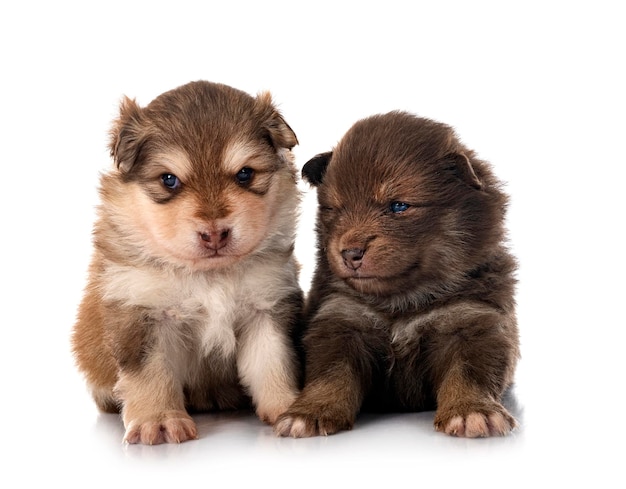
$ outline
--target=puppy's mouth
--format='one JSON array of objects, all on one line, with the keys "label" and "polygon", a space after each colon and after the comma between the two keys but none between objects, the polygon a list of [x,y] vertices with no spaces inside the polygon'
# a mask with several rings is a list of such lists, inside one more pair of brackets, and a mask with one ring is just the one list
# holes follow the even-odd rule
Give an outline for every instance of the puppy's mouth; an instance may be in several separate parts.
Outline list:
[{"label": "puppy's mouth", "polygon": [[206,270],[226,267],[235,263],[243,259],[247,254],[229,247],[216,250],[204,248],[197,249],[188,254],[172,254],[171,256],[177,261],[185,264],[195,270]]},{"label": "puppy's mouth", "polygon": [[194,257],[181,258],[183,262],[193,269],[200,271],[227,267],[241,260],[243,255],[229,254],[217,251],[203,251],[203,252]]},{"label": "puppy's mouth", "polygon": [[342,277],[344,281],[348,286],[357,291],[364,294],[372,294],[377,295],[384,294],[387,288],[386,279],[377,276],[367,275],[351,275]]},{"label": "puppy's mouth", "polygon": [[371,267],[360,267],[356,269],[351,269],[346,266],[335,266],[335,274],[350,287],[361,293],[378,295],[385,294],[388,290],[390,286],[390,281],[393,277],[388,276],[380,270],[372,270]]},{"label": "puppy's mouth", "polygon": [[203,260],[207,260],[211,261],[222,260],[237,259],[238,257],[234,255],[226,254],[215,251],[216,252],[205,252],[202,257]]},{"label": "puppy's mouth", "polygon": [[356,288],[373,287],[380,286],[387,281],[382,277],[374,276],[348,276],[343,278],[347,283]]},{"label": "puppy's mouth", "polygon": [[247,254],[240,251],[231,246],[219,249],[218,250],[205,248],[199,250],[198,255],[200,259],[205,260],[236,260],[241,258]]},{"label": "puppy's mouth", "polygon": [[371,281],[378,280],[381,278],[380,277],[372,275],[365,275],[354,273],[356,274],[348,274],[341,277],[345,280],[349,280],[358,282],[363,281]]},{"label": "puppy's mouth", "polygon": [[384,277],[370,273],[365,273],[359,270],[348,270],[347,268],[343,268],[337,275],[342,279],[350,283],[360,283],[362,284],[376,282],[384,280]]}]

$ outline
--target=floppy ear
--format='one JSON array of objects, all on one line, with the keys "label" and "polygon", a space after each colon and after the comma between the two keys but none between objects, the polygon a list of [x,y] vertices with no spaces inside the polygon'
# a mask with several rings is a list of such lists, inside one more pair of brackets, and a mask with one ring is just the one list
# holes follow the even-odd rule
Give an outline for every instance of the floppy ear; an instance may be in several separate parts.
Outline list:
[{"label": "floppy ear", "polygon": [[262,121],[263,127],[267,130],[267,134],[270,142],[275,149],[283,148],[292,149],[298,142],[296,135],[273,104],[270,92],[261,92],[256,99],[257,109]]},{"label": "floppy ear", "polygon": [[332,155],[332,151],[322,153],[315,156],[311,159],[303,166],[302,173],[303,178],[307,180],[312,185],[317,187],[318,185],[322,183],[323,178]]},{"label": "floppy ear", "polygon": [[480,190],[482,187],[482,183],[476,174],[469,158],[463,153],[451,153],[444,158],[449,163],[456,176],[459,178],[471,187]]},{"label": "floppy ear", "polygon": [[146,138],[147,133],[142,110],[136,102],[125,96],[120,104],[120,113],[119,118],[114,121],[110,133],[110,153],[114,161],[115,166],[123,173],[128,173],[135,163],[141,147]]}]

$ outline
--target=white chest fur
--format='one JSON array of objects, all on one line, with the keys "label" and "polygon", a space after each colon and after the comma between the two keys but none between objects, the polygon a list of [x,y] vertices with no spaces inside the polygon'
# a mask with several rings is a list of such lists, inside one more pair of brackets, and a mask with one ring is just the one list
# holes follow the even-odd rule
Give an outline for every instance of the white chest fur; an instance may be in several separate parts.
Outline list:
[{"label": "white chest fur", "polygon": [[102,295],[105,300],[117,301],[129,306],[138,306],[150,309],[152,313],[165,319],[164,324],[173,330],[168,333],[175,335],[177,326],[183,323],[193,326],[191,333],[200,346],[199,351],[205,354],[218,349],[223,356],[233,355],[236,348],[236,327],[256,315],[259,311],[268,310],[295,284],[295,273],[290,273],[290,266],[284,267],[278,272],[275,267],[269,270],[261,264],[243,269],[233,269],[225,273],[191,273],[150,268],[146,269],[112,264],[108,267],[103,277]]}]

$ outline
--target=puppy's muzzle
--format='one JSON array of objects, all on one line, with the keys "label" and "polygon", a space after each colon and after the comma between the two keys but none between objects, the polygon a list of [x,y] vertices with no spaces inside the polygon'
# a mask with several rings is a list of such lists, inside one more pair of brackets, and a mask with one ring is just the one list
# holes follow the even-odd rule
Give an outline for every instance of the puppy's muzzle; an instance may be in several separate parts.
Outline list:
[{"label": "puppy's muzzle", "polygon": [[198,233],[203,246],[209,249],[216,251],[225,247],[229,243],[231,233],[229,228],[224,228],[222,229],[200,232]]}]

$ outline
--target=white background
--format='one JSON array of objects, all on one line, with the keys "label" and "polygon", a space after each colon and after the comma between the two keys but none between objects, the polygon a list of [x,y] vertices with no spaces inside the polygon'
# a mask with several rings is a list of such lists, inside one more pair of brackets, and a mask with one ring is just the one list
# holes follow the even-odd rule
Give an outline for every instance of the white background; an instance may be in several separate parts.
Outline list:
[{"label": "white background", "polygon": [[[0,486],[13,487],[51,486],[68,487],[194,486],[263,487],[400,487],[503,487],[624,487],[624,276],[625,56],[626,38],[621,1],[461,2],[333,1],[299,2],[127,2],[4,2],[0,8],[0,101],[1,317]],[[98,174],[110,165],[106,135],[123,93],[145,105],[160,93],[197,78],[225,83],[254,94],[268,88],[301,142],[294,150],[299,168],[314,154],[330,149],[357,118],[399,108],[453,125],[463,141],[492,163],[512,197],[509,218],[511,244],[520,261],[518,301],[523,356],[512,401],[522,427],[510,437],[480,440],[453,439],[432,431],[432,413],[363,417],[351,432],[307,440],[280,439],[252,416],[234,414],[197,416],[201,439],[176,446],[122,446],[122,425],[115,416],[98,415],[69,353],[69,335],[86,278]],[[305,194],[297,252],[303,266],[303,286],[307,288],[313,263],[314,194],[303,184]]]}]

